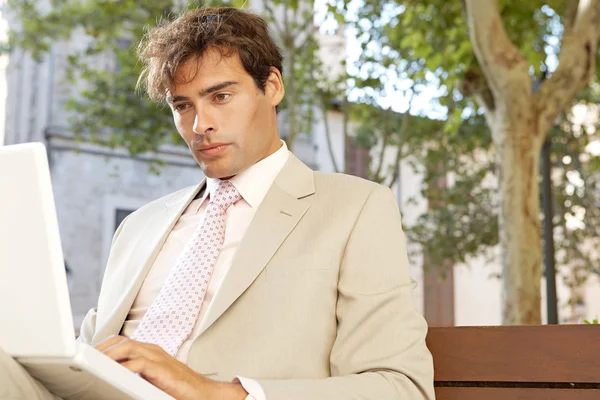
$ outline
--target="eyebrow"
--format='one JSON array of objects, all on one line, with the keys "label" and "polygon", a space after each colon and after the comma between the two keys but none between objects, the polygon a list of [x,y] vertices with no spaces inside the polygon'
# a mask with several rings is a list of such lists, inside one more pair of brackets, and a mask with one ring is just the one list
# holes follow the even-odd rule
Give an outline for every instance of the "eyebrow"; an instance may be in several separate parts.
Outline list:
[{"label": "eyebrow", "polygon": [[[199,92],[199,97],[205,97],[205,96],[215,92],[226,88],[230,86],[238,85],[240,83],[236,81],[224,81],[226,82],[219,83],[203,90]],[[176,96],[174,97],[168,97],[166,102],[173,103],[183,101],[187,101],[191,98],[184,96]]]}]

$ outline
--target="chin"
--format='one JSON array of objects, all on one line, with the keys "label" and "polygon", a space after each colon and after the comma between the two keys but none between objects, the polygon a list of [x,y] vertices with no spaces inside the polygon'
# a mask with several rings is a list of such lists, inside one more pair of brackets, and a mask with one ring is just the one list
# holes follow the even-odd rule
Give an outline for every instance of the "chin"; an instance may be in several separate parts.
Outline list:
[{"label": "chin", "polygon": [[214,179],[223,179],[230,178],[238,174],[240,172],[230,168],[219,168],[215,166],[206,165],[205,163],[201,163],[200,165],[206,177]]}]

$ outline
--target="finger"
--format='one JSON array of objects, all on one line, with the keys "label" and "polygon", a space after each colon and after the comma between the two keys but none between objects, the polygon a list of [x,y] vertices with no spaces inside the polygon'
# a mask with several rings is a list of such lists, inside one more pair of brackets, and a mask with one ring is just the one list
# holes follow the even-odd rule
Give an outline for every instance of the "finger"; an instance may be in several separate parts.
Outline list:
[{"label": "finger", "polygon": [[122,338],[124,339],[103,350],[103,353],[112,359],[119,362],[139,357],[144,357],[150,360],[154,360],[155,361],[165,357],[166,353],[159,347],[155,345],[138,342],[127,338]]},{"label": "finger", "polygon": [[123,338],[123,339],[102,350],[105,355],[114,360],[120,362],[132,358],[143,356],[143,349],[138,343],[127,338]]},{"label": "finger", "polygon": [[[132,372],[138,374],[146,380],[155,385],[159,384],[158,378],[161,378],[160,381],[169,381],[170,372],[161,364],[148,359],[144,357],[138,357],[121,362],[120,364]],[[164,390],[164,386],[159,388]]]},{"label": "finger", "polygon": [[149,370],[153,368],[150,361],[144,357],[137,357],[135,358],[129,359],[120,363],[123,366],[129,370],[134,373],[139,374],[146,378],[150,375]]},{"label": "finger", "polygon": [[111,335],[105,339],[94,346],[97,350],[102,351],[127,338],[117,335]]}]

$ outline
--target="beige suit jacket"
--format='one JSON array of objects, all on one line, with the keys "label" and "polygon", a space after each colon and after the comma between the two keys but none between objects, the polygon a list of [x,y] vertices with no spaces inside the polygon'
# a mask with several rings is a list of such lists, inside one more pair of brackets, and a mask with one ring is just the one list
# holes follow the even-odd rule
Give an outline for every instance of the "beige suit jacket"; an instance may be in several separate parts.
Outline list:
[{"label": "beige suit jacket", "polygon": [[[400,399],[434,399],[432,357],[425,345],[426,323],[415,308],[413,298],[414,281],[410,277],[404,236],[396,200],[388,188],[352,176],[314,172],[291,154],[289,159],[265,197],[249,227],[227,275],[201,323],[200,332],[189,353],[188,366],[212,379],[228,381],[238,375],[256,379],[265,391],[267,400]],[[184,189],[148,204],[129,216],[121,225],[115,235],[97,307],[89,312],[82,325],[80,340],[93,345],[113,334],[118,334],[143,281],[168,234],[180,216],[203,186],[204,182],[197,186]]]}]

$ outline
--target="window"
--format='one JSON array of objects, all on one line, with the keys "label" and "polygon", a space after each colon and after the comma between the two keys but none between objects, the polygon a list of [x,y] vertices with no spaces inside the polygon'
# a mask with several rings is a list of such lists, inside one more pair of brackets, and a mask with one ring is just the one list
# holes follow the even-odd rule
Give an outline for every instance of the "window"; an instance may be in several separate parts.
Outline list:
[{"label": "window", "polygon": [[113,230],[113,234],[127,216],[135,211],[134,209],[125,209],[117,208],[115,211],[115,222]]},{"label": "window", "polygon": [[125,218],[130,214],[144,205],[148,203],[151,199],[137,198],[113,194],[106,194],[103,199],[102,224],[102,236],[103,260],[102,264],[106,265],[115,232]]},{"label": "window", "polygon": [[348,138],[347,144],[348,160],[348,172],[349,174],[368,179],[368,173],[370,160],[369,153],[369,149],[357,145],[353,138]]}]

